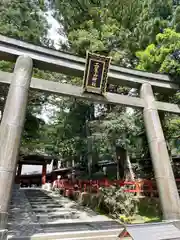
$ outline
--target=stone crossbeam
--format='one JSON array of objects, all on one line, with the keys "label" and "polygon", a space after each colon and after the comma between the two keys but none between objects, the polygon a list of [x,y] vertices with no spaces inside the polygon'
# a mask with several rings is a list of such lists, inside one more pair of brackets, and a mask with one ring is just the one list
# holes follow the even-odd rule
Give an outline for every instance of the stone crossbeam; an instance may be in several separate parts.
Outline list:
[{"label": "stone crossbeam", "polygon": [[[143,108],[144,106],[144,100],[140,98],[121,95],[112,93],[106,93],[106,97],[101,96],[87,93],[83,93],[82,87],[76,86],[69,84],[64,84],[56,82],[41,79],[33,78],[32,78],[30,86],[30,88],[36,90],[53,94],[78,98],[89,100],[93,102],[106,103],[110,103],[115,104],[122,105],[135,108]],[[155,101],[156,108],[160,111],[166,111],[171,113],[180,114],[180,108],[177,104],[173,104],[164,102]],[[13,74],[5,72],[0,71],[0,82],[4,84],[10,84],[13,76]]]},{"label": "stone crossbeam", "polygon": [[[21,55],[27,55],[33,59],[34,67],[36,67],[43,70],[47,70],[61,73],[78,77],[83,77],[85,66],[86,59],[77,56],[47,48],[42,47],[38,46],[0,35],[0,60],[16,61],[17,57]],[[175,83],[168,75],[160,74],[156,74],[135,70],[120,67],[115,65],[111,65],[110,70],[108,76],[108,83],[113,84],[135,88],[139,88],[144,83],[150,83],[155,91],[160,92],[174,90],[179,90],[179,84]]]}]

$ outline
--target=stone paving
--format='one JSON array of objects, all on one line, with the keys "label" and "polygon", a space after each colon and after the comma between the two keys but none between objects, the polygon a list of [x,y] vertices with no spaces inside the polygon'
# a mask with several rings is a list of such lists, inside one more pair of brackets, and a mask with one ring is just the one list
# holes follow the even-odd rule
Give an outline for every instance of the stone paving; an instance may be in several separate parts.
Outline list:
[{"label": "stone paving", "polygon": [[48,192],[41,189],[24,189],[16,190],[14,188],[9,212],[9,225],[8,223],[9,235],[10,237],[31,236],[35,234],[44,233],[67,232],[80,231],[99,230],[116,229],[120,227],[119,223],[113,221],[107,217],[97,214],[93,211],[88,208],[81,207],[75,202],[61,196],[57,193],[52,192]]},{"label": "stone paving", "polygon": [[43,230],[40,225],[35,214],[32,210],[31,206],[23,190],[21,190],[13,189],[9,212],[8,227],[9,232],[8,233],[11,237],[11,235],[16,236],[28,235],[29,236],[34,234],[37,233],[43,232]]}]

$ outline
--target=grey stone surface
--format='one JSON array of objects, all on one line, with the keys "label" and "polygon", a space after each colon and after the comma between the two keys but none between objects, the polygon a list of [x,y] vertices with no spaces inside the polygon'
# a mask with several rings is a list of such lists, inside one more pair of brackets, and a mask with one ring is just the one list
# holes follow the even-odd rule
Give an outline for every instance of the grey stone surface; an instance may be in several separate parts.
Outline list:
[{"label": "grey stone surface", "polygon": [[7,240],[7,237],[8,233],[7,229],[3,229],[5,230],[0,230],[0,240]]},{"label": "grey stone surface", "polygon": [[9,211],[9,225],[8,223],[10,237],[14,236],[16,238],[24,236],[32,236],[36,234],[43,233],[67,232],[82,231],[104,230],[111,229],[115,229],[119,228],[120,224],[104,216],[97,214],[91,210],[80,206],[76,203],[68,199],[61,196],[57,193],[50,192],[44,191],[40,189],[14,189],[12,197],[11,204]]},{"label": "grey stone surface", "polygon": [[26,56],[21,56],[17,59],[14,70],[11,84],[9,89],[7,98],[1,122],[0,131],[0,185],[0,213],[1,217],[0,225],[0,229],[6,228],[7,221],[8,207],[11,195],[12,187],[14,179],[15,170],[16,170],[17,159],[19,151],[21,136],[24,125],[28,96],[28,92],[32,75],[32,68],[33,64],[31,58]]},{"label": "grey stone surface", "polygon": [[145,106],[143,112],[144,120],[150,152],[151,154],[154,171],[158,189],[159,195],[160,200],[164,217],[164,219],[170,220],[175,219],[175,220],[180,218],[180,201],[178,192],[170,160],[167,148],[167,146],[158,112],[156,107],[154,94],[153,93],[152,86],[147,83],[143,83],[141,90],[141,97],[145,102]]},{"label": "grey stone surface", "polygon": [[31,190],[25,190],[26,195],[28,198],[31,204],[33,211],[35,212],[38,219],[41,224],[41,222],[46,223],[64,223],[64,221],[75,221],[73,220],[80,221],[106,221],[111,220],[105,216],[104,216],[97,214],[93,211],[88,208],[85,208],[81,207],[76,203],[75,202],[61,196],[57,193],[53,192],[48,192],[41,190],[37,189]]},{"label": "grey stone surface", "polygon": [[[91,94],[84,94],[82,91],[82,87],[76,86],[70,84],[66,84],[57,82],[53,82],[53,81],[34,78],[32,78],[30,88],[50,93],[55,94],[66,96],[69,96],[77,98],[84,99],[96,102],[105,103],[110,103],[114,104],[123,105],[135,108],[143,108],[144,104],[144,101],[140,98],[121,95],[116,94],[107,92],[105,99],[104,97]],[[176,104],[167,103],[158,101],[155,102],[155,103],[158,110],[163,111],[165,111],[173,113],[180,114],[180,107]],[[12,74],[10,73],[5,73],[0,71],[0,82],[5,83],[3,84],[8,84],[11,82]],[[171,85],[167,83],[165,83],[169,86]]]},{"label": "grey stone surface", "polygon": [[[34,63],[36,67],[40,69],[63,73],[72,76],[83,77],[84,73],[86,59],[70,54],[50,49],[37,46],[24,42],[10,38],[0,35],[0,39],[1,43],[0,48],[0,60],[8,60],[12,61],[12,58],[15,58],[20,55],[27,54],[32,58]],[[108,77],[108,82],[115,85],[128,86],[132,88],[139,88],[139,86],[145,82],[149,82],[158,91],[164,90],[164,88],[178,90],[179,86],[167,75],[161,74],[157,74],[140,71],[119,67],[120,66],[110,65],[110,71]],[[4,51],[6,54],[6,59],[4,59]]]},{"label": "grey stone surface", "polygon": [[8,234],[14,236],[30,236],[36,233],[40,233],[44,231],[43,230],[38,222],[37,218],[35,214],[32,210],[31,206],[23,190],[21,190],[13,189],[11,201],[9,210],[8,229],[9,230]]}]

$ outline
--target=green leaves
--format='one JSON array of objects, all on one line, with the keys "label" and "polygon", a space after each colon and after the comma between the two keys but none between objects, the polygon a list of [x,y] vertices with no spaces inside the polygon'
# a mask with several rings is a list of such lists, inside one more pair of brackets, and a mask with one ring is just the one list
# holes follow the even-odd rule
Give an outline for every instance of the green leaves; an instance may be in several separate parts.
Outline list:
[{"label": "green leaves", "polygon": [[60,156],[64,159],[69,159],[79,157],[84,154],[87,147],[86,144],[86,135],[85,124],[86,120],[91,117],[91,104],[81,101],[73,100],[66,98],[59,101],[59,111],[57,111],[55,118],[53,122],[44,126],[44,130],[42,133],[42,140],[44,143],[44,147],[45,151],[53,153]]},{"label": "green leaves", "polygon": [[7,36],[17,38],[25,41],[32,42],[36,44],[42,44],[45,39],[47,34],[48,26],[47,22],[45,18],[40,12],[41,10],[39,6],[35,0],[25,1],[11,0],[13,1],[7,1],[7,3],[5,3],[5,1],[0,3],[0,13],[1,17],[0,22],[0,33]]},{"label": "green leaves", "polygon": [[[98,0],[91,1],[73,0],[58,0],[54,1],[50,1],[54,9],[54,15],[63,26],[65,32],[64,33],[68,38],[68,50],[84,57],[87,50],[101,54],[106,54],[112,57],[112,61],[116,64],[130,68],[134,68],[137,64],[137,69],[153,72],[165,72],[178,77],[180,73],[180,64],[174,54],[180,49],[179,21],[180,17],[180,8],[172,4],[172,0],[122,0],[113,1],[107,0],[100,1]],[[142,144],[137,144],[137,139],[140,133],[144,132],[141,113],[135,112],[131,115],[126,112],[124,108],[113,107],[109,105],[98,111],[101,116],[94,121],[94,105],[80,100],[50,98],[46,95],[32,92],[30,96],[26,126],[25,127],[26,132],[23,141],[31,148],[38,147],[44,151],[57,154],[67,158],[74,156],[84,156],[87,151],[87,141],[86,122],[90,127],[90,134],[94,135],[93,150],[101,156],[109,153],[113,156],[114,148],[116,144],[128,149],[130,153],[137,152],[141,155],[146,147],[145,140]],[[12,37],[37,44],[46,45],[50,44],[47,38],[48,24],[43,12],[47,7],[44,0],[37,0],[23,1],[13,0],[0,2],[0,11],[1,15],[0,24],[0,33]],[[45,102],[50,102],[60,110],[53,116],[52,123],[45,124],[35,116],[40,113]],[[40,78],[49,79],[57,81],[65,80],[78,85],[82,85],[82,79],[78,78],[71,79],[54,73],[44,72],[34,69],[34,76]],[[7,71],[12,71],[13,65],[5,62],[0,62],[0,69]],[[117,90],[117,94],[127,94],[130,89],[114,86]],[[178,131],[178,125],[171,121],[169,121],[172,126],[171,135]],[[31,144],[26,140],[31,139]],[[178,98],[174,101],[178,102]]]},{"label": "green leaves", "polygon": [[[180,34],[172,29],[168,28],[164,29],[163,33],[159,33],[156,37],[156,44],[151,44],[143,51],[139,51],[136,55],[139,59],[139,64],[136,69],[153,72],[160,72],[169,74],[174,80],[179,82],[180,74]],[[179,117],[166,114],[165,122],[163,124],[165,128],[164,130],[165,132],[166,138],[170,143],[172,149],[176,148],[174,138],[179,135],[179,131],[180,127],[179,122]],[[168,98],[171,102],[179,104],[180,103],[179,92],[178,92],[172,96],[174,97]],[[167,98],[166,94],[164,97]]]},{"label": "green leaves", "polygon": [[180,66],[179,61],[176,57],[176,53],[180,48],[180,33],[178,33],[173,30],[168,28],[169,29],[165,29],[163,33],[159,33],[156,37],[156,44],[151,44],[143,51],[137,52],[136,55],[139,59],[139,64],[137,67],[137,69],[149,71],[154,72],[159,72],[168,73],[172,75],[177,76],[180,74]]},{"label": "green leaves", "polygon": [[[27,1],[21,0],[13,0],[9,1],[0,1],[0,34],[15,38],[32,43],[37,44],[45,45],[47,39],[47,35],[48,27],[47,21],[42,12],[43,6],[45,7],[44,1],[31,0]],[[32,151],[36,151],[38,148],[42,150],[42,146],[40,146],[39,141],[41,137],[41,130],[44,124],[43,120],[36,116],[41,113],[42,107],[44,103],[47,99],[45,95],[35,92],[30,91],[29,95],[29,99],[26,118],[25,125],[22,142],[22,150],[26,152],[29,150]],[[13,71],[14,64],[4,61],[0,61],[0,70],[9,72]],[[41,71],[34,70],[35,76],[46,78],[48,74]],[[3,91],[1,94],[4,95]],[[6,91],[5,97],[7,93]]]},{"label": "green leaves", "polygon": [[107,212],[112,216],[117,219],[118,218],[119,220],[120,215],[124,215],[127,217],[132,216],[136,213],[138,201],[136,197],[136,200],[133,193],[124,192],[125,188],[123,187],[119,188],[118,186],[110,186],[112,187],[105,188],[101,188],[102,197],[100,205],[101,207],[105,207],[103,208],[109,211]]}]

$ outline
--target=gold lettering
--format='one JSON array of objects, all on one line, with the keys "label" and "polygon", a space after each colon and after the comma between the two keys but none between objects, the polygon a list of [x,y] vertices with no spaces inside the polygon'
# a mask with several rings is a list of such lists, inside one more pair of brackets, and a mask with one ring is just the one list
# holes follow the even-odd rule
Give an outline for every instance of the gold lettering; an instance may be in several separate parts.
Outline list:
[{"label": "gold lettering", "polygon": [[95,87],[96,85],[97,80],[98,76],[99,64],[100,63],[95,63],[94,68],[94,73],[92,79],[92,86]]}]

